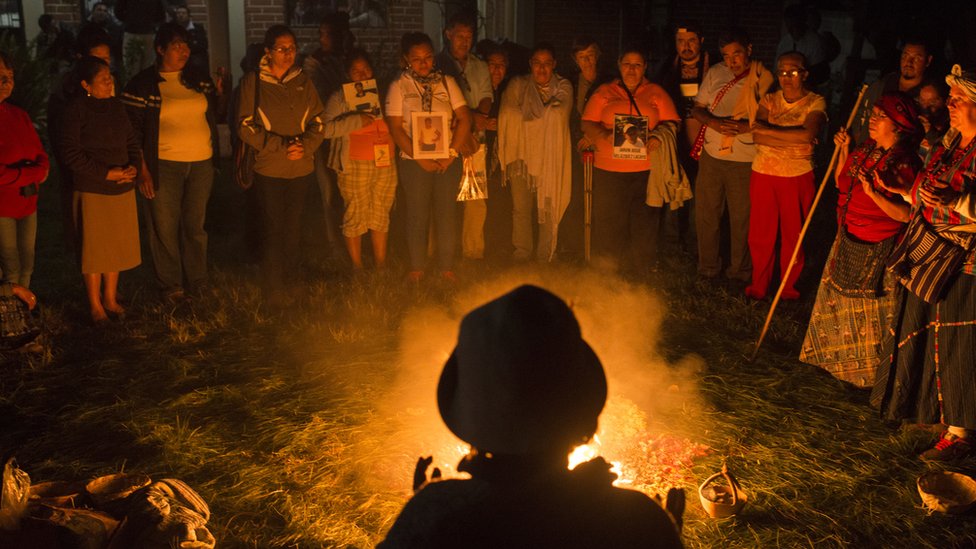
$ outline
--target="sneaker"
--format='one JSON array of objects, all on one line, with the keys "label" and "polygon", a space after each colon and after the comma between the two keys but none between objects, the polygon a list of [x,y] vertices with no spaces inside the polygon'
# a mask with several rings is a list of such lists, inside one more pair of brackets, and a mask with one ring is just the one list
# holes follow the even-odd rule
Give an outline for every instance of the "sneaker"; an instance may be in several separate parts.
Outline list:
[{"label": "sneaker", "polygon": [[408,283],[416,284],[420,283],[424,276],[424,271],[410,271],[407,275],[406,279]]},{"label": "sneaker", "polygon": [[974,455],[972,443],[966,438],[960,437],[951,433],[944,431],[934,447],[921,453],[919,457],[924,461],[932,461],[947,462]]}]

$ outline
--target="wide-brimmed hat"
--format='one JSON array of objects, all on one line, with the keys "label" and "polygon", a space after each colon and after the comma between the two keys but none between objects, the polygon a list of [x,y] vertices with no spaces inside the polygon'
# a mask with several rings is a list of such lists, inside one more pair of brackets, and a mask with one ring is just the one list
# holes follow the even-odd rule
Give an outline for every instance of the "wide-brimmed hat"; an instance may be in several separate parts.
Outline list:
[{"label": "wide-brimmed hat", "polygon": [[882,95],[875,101],[874,106],[883,112],[893,123],[898,131],[903,134],[914,135],[920,134],[924,129],[919,119],[920,111],[916,101],[910,96],[902,92],[890,92]]},{"label": "wide-brimmed hat", "polygon": [[453,433],[476,448],[502,454],[537,454],[563,449],[583,441],[594,433],[607,396],[606,377],[598,357],[582,338],[578,322],[565,302],[545,289],[524,285],[468,313],[461,322],[457,345],[442,371],[437,390],[438,405],[442,418]]}]

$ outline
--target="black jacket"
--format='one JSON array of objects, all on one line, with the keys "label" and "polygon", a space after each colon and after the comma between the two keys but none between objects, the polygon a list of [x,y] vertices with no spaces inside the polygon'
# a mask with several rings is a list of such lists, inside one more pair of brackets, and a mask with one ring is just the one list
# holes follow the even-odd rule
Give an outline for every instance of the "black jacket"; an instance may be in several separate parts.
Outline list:
[{"label": "black jacket", "polygon": [[[163,81],[157,66],[153,65],[137,74],[129,81],[121,98],[126,107],[131,123],[142,146],[145,161],[155,185],[158,189],[159,159],[158,153],[161,100],[159,83]],[[206,96],[208,103],[206,115],[211,134],[212,155],[211,160],[216,168],[220,149],[217,130],[218,106],[215,86],[209,77],[201,78],[193,78],[185,68],[180,78],[185,86],[200,92]]]}]

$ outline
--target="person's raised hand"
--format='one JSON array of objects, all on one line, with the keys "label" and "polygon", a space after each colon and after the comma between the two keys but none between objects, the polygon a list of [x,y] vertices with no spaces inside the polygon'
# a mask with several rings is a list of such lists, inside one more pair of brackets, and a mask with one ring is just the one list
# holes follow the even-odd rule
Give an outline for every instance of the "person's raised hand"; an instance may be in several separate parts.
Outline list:
[{"label": "person's raised hand", "polygon": [[850,136],[844,128],[840,128],[834,136],[833,140],[836,147],[846,150],[849,146],[850,142]]},{"label": "person's raised hand", "polygon": [[919,196],[924,204],[930,207],[951,207],[962,193],[956,190],[948,183],[929,177],[922,181],[919,187]]},{"label": "person's raised hand", "polygon": [[432,456],[418,458],[415,468],[413,478],[413,489],[415,492],[421,489],[427,482],[441,478],[441,472],[439,468],[434,467],[429,478],[428,479],[427,472],[433,462]]}]

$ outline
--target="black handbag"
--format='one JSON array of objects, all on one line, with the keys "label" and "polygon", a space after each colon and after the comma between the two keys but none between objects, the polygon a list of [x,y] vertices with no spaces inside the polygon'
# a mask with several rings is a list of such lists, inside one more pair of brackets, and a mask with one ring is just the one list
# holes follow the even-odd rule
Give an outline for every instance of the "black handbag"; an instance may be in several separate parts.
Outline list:
[{"label": "black handbag", "polygon": [[[241,140],[237,140],[237,147],[234,153],[235,166],[234,179],[238,186],[245,190],[249,189],[253,185],[254,179],[254,169],[257,153],[256,149]],[[260,74],[255,74],[254,104],[252,121],[258,124],[258,111],[260,88]]]}]

